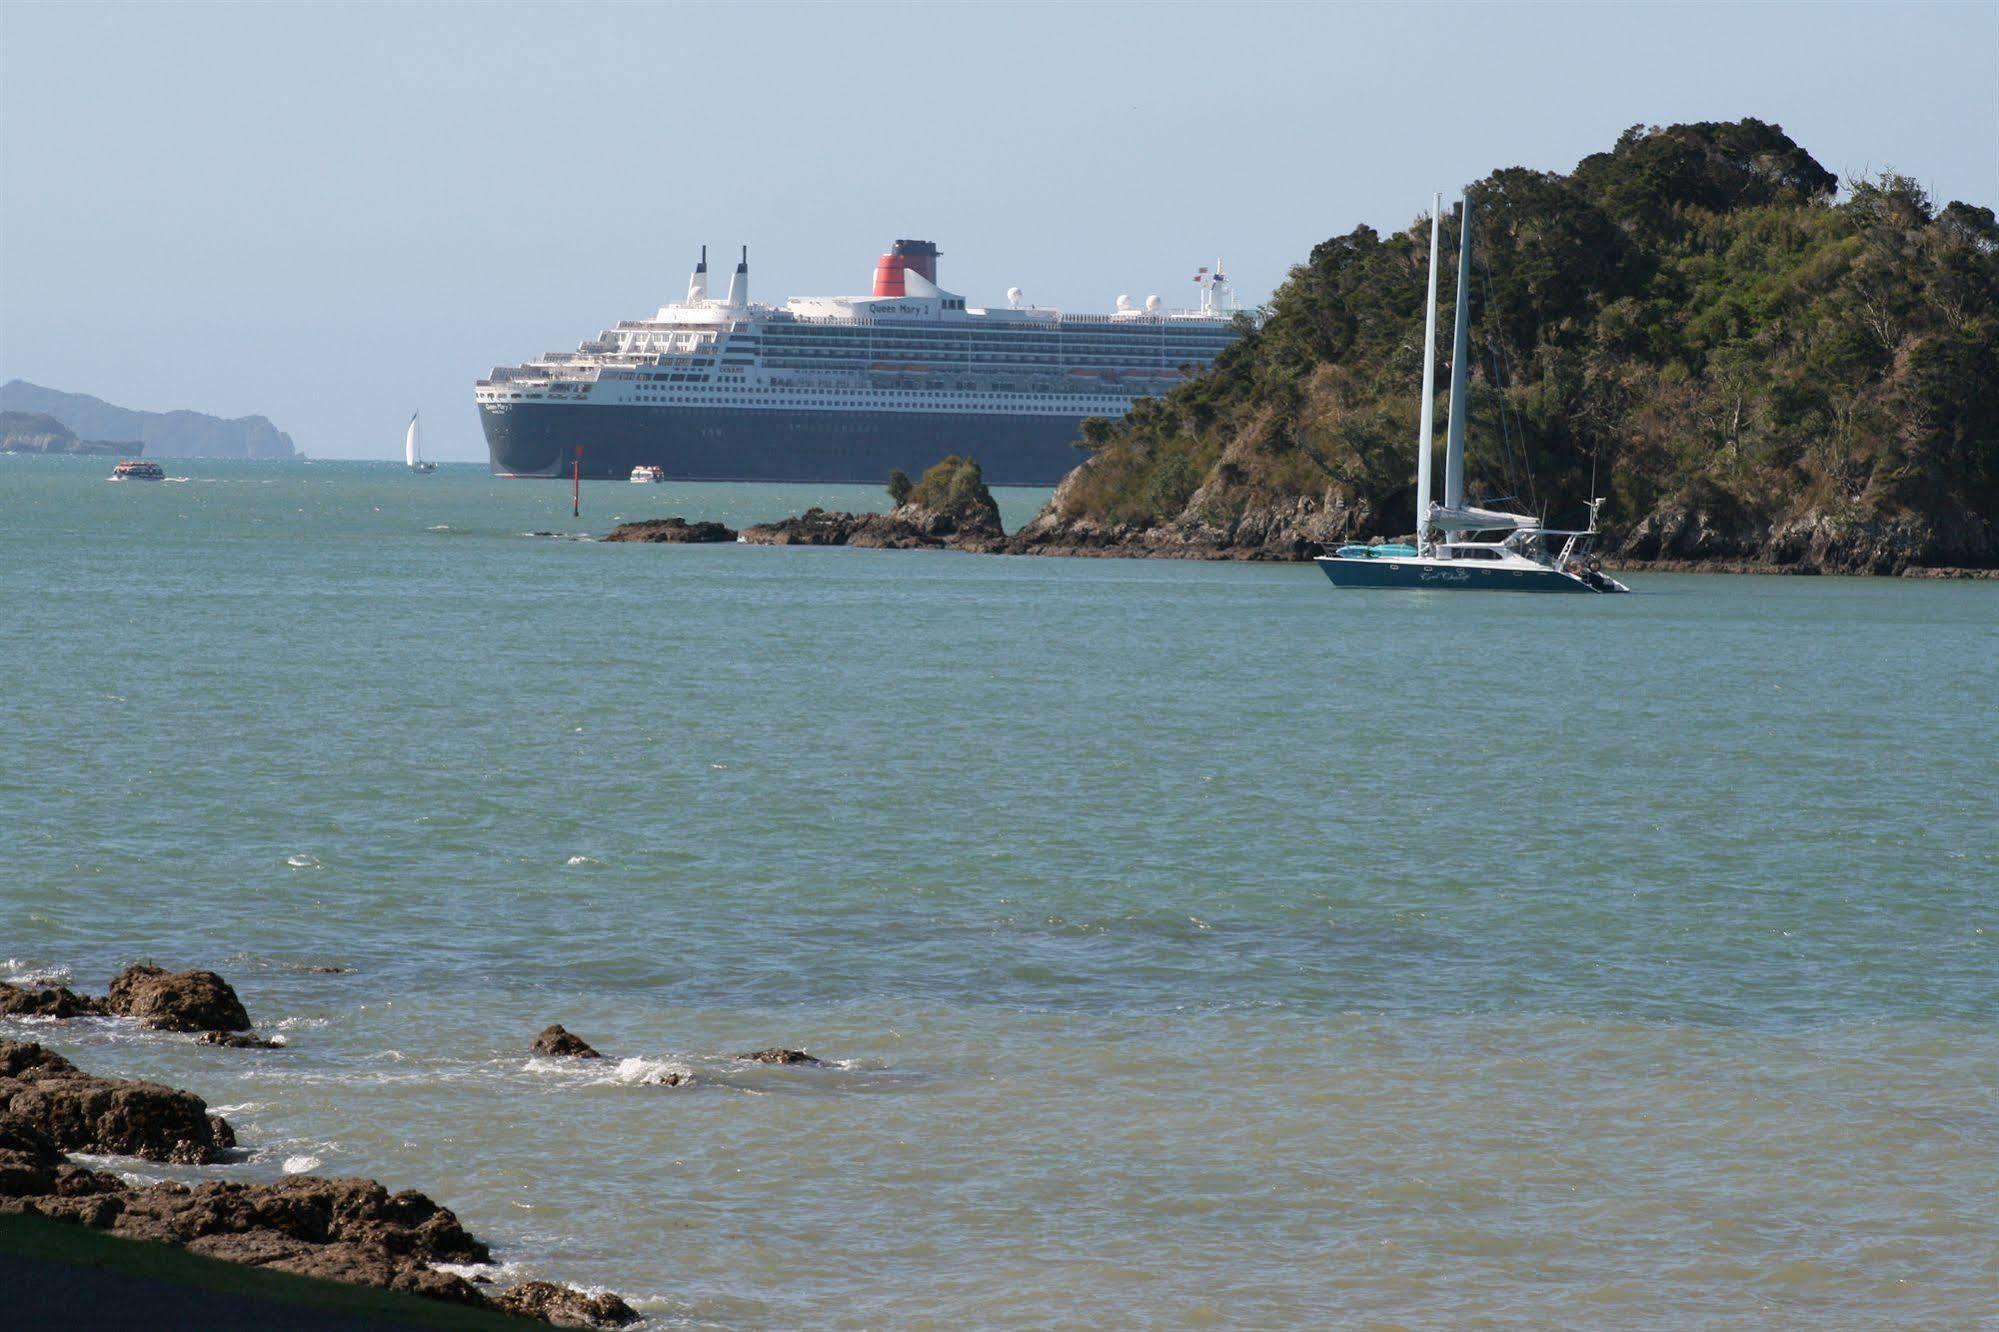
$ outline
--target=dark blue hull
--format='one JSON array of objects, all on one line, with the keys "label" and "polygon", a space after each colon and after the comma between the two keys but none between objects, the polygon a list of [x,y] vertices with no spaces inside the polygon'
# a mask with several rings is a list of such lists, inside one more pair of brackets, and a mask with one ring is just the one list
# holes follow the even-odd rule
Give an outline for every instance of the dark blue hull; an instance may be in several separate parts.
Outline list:
[{"label": "dark blue hull", "polygon": [[1355,588],[1390,588],[1414,590],[1499,590],[1523,592],[1588,593],[1623,589],[1614,585],[1600,589],[1579,578],[1554,569],[1521,570],[1506,568],[1483,568],[1468,560],[1441,561],[1352,558],[1320,558],[1315,561],[1336,586]]},{"label": "dark blue hull", "polygon": [[625,480],[637,465],[661,466],[668,480],[881,483],[897,468],[913,477],[952,452],[978,460],[988,485],[1052,486],[1084,459],[1072,443],[1080,438],[1081,418],[892,412],[844,412],[516,402],[480,406],[493,473],[512,477],[568,477],[578,444],[584,478]]}]

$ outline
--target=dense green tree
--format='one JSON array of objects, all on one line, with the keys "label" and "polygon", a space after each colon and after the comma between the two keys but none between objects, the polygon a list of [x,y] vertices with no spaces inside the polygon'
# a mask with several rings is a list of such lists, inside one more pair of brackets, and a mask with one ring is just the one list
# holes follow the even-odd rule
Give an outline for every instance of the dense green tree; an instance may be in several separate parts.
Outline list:
[{"label": "dense green tree", "polygon": [[[1837,180],[1775,125],[1751,120],[1633,129],[1568,175],[1507,168],[1472,187],[1474,255],[1470,295],[1474,355],[1468,469],[1476,494],[1516,496],[1558,521],[1578,516],[1592,484],[1614,498],[1605,519],[1616,533],[1671,505],[1764,527],[1801,512],[1917,524],[1962,560],[1999,563],[1999,224],[1989,208],[1954,202],[1939,211],[1912,180],[1891,174],[1854,182],[1840,199]],[[1412,504],[1428,221],[1387,236],[1365,226],[1319,243],[1274,294],[1259,324],[1200,375],[1085,438],[1093,456],[1060,494],[1065,515],[1153,526],[1191,515],[1210,522],[1299,495],[1348,504],[1351,512],[1400,513]],[[1442,357],[1446,357],[1456,266],[1446,261]],[[1443,244],[1456,252],[1456,209],[1443,219]]]}]

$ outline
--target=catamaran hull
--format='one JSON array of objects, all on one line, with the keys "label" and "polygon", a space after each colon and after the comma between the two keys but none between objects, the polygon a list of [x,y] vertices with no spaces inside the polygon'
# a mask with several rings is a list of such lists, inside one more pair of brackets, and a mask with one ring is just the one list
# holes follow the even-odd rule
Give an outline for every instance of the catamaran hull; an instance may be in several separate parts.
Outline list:
[{"label": "catamaran hull", "polygon": [[1596,588],[1582,578],[1553,569],[1481,568],[1469,561],[1406,561],[1390,559],[1347,559],[1322,556],[1315,561],[1335,586],[1349,588],[1384,588],[1414,590],[1497,590],[1523,592],[1573,593],[1620,592],[1628,590],[1613,580],[1601,579],[1607,586]]}]

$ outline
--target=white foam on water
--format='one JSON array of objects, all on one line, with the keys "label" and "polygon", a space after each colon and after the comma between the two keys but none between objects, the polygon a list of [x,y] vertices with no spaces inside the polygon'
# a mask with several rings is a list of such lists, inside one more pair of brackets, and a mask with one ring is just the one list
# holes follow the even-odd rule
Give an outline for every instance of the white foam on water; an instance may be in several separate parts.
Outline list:
[{"label": "white foam on water", "polygon": [[593,857],[577,854],[570,856],[565,863],[571,866],[590,864],[601,864],[602,862]]},{"label": "white foam on water", "polygon": [[285,1174],[302,1174],[318,1168],[324,1163],[319,1157],[301,1154],[287,1157],[281,1166]]},{"label": "white foam on water", "polygon": [[15,958],[0,959],[0,979],[12,984],[43,987],[68,985],[72,979],[73,974],[67,966],[46,966]]},{"label": "white foam on water", "polygon": [[294,854],[286,858],[285,863],[292,868],[315,868],[320,866],[320,862],[314,857],[308,854]]},{"label": "white foam on water", "polygon": [[268,1103],[250,1102],[216,1106],[209,1107],[210,1113],[224,1117],[257,1112],[266,1109]]},{"label": "white foam on water", "polygon": [[493,1263],[460,1263],[439,1262],[429,1265],[434,1270],[457,1276],[468,1281],[483,1277],[499,1285],[511,1284],[514,1278],[522,1275],[522,1269],[518,1263],[511,1262]]},{"label": "white foam on water", "polygon": [[649,1085],[664,1084],[669,1077],[678,1076],[681,1086],[691,1085],[693,1071],[688,1065],[671,1060],[628,1057],[618,1061],[611,1071],[610,1081],[628,1085]]},{"label": "white foam on water", "polygon": [[578,1087],[619,1085],[626,1086],[653,1085],[671,1085],[669,1079],[679,1077],[678,1086],[690,1086],[693,1081],[693,1070],[690,1065],[674,1059],[660,1058],[628,1057],[619,1060],[532,1056],[519,1067],[522,1073]]},{"label": "white foam on water", "polygon": [[276,1031],[286,1031],[324,1028],[329,1024],[329,1019],[322,1017],[290,1017],[281,1019],[269,1025]]},{"label": "white foam on water", "polygon": [[448,531],[452,530],[448,524],[441,524],[427,527],[426,530],[431,531]]}]

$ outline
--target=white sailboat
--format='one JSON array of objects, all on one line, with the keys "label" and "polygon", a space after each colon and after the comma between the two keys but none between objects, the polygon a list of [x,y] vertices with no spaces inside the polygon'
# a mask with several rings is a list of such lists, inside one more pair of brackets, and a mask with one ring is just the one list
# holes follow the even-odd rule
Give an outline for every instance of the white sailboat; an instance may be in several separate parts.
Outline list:
[{"label": "white sailboat", "polygon": [[[1416,544],[1348,545],[1314,560],[1336,586],[1358,588],[1450,588],[1524,591],[1622,593],[1630,589],[1604,573],[1590,553],[1597,535],[1595,521],[1602,499],[1591,499],[1587,530],[1546,529],[1535,517],[1469,505],[1464,496],[1464,447],[1468,412],[1470,220],[1468,195],[1460,202],[1461,234],[1443,497],[1441,505],[1431,501],[1440,194],[1432,209],[1423,391],[1419,430]],[[1490,534],[1498,539],[1472,540]]]},{"label": "white sailboat", "polygon": [[435,472],[437,464],[424,461],[421,456],[419,438],[419,413],[414,413],[406,429],[405,446],[406,465],[413,471],[419,474],[429,474]]}]

